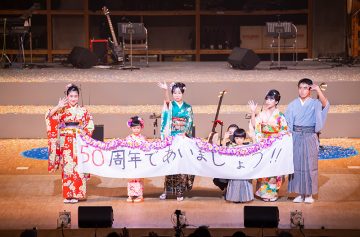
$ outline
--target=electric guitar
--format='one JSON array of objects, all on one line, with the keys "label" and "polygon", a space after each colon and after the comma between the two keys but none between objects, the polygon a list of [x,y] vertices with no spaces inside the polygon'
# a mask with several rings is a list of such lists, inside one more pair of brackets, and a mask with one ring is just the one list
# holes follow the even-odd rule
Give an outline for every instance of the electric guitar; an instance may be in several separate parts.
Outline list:
[{"label": "electric guitar", "polygon": [[226,92],[226,90],[223,90],[219,95],[219,100],[216,113],[215,118],[213,122],[212,130],[208,138],[208,142],[212,144],[214,139],[214,136],[217,134],[216,129],[217,124],[223,125],[221,120],[218,120],[219,113],[223,98]]},{"label": "electric guitar", "polygon": [[114,29],[110,18],[110,13],[106,6],[105,5],[102,9],[105,16],[106,16],[109,26],[112,37],[112,41],[109,39],[111,51],[112,51],[112,54],[116,61],[121,62],[123,62],[123,52],[122,48],[119,44],[115,35]]}]

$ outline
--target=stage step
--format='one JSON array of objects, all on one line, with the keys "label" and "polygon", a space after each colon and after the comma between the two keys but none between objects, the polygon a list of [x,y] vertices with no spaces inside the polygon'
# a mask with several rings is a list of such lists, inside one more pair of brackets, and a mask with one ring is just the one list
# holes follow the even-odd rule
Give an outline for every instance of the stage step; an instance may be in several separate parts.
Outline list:
[{"label": "stage step", "polygon": [[[256,81],[226,81],[224,82],[192,82],[186,83],[186,91],[184,95],[184,100],[193,105],[209,105],[218,103],[218,96],[220,91],[225,90],[228,92],[223,99],[223,103],[231,105],[242,104],[247,104],[248,100],[252,99],[262,104],[266,93],[271,89],[277,89],[281,95],[280,105],[286,105],[298,96],[297,86],[297,82],[287,81],[262,82]],[[156,82],[142,82],[115,82],[77,83],[81,88],[81,93],[80,104],[87,105],[161,105],[163,102],[163,91],[157,86]],[[60,97],[64,97],[65,86],[69,83],[64,82],[18,83],[11,82],[7,83],[0,83],[0,105],[46,105],[51,104],[56,105]],[[325,93],[332,105],[347,104],[360,104],[360,81],[334,81],[329,83]]]}]

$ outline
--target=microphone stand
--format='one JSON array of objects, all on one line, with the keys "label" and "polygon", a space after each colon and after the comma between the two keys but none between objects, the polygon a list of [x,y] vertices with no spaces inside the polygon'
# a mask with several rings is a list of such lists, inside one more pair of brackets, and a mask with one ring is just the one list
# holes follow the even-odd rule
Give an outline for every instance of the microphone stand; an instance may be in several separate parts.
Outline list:
[{"label": "microphone stand", "polygon": [[158,126],[158,118],[159,118],[161,117],[155,114],[157,113],[154,113],[149,116],[150,119],[154,119],[153,126],[153,137],[155,140],[156,136],[156,129]]},{"label": "microphone stand", "polygon": [[153,137],[155,140],[156,136],[156,129],[158,126],[158,122],[156,117],[155,120],[153,124],[153,129],[154,127],[153,132]]},{"label": "microphone stand", "polygon": [[[3,34],[3,44],[2,53],[0,61],[0,64],[2,68],[10,67],[12,63],[11,62],[11,61],[5,52],[6,52],[6,24],[7,20],[8,19],[4,18],[4,22],[3,29],[4,33]],[[7,61],[8,65],[7,67],[6,62],[2,62],[4,61],[2,60]]]}]

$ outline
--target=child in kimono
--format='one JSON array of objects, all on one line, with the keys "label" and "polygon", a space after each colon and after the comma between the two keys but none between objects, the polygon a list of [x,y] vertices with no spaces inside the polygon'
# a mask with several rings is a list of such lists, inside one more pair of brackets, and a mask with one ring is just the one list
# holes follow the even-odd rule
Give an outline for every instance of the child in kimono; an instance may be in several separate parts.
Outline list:
[{"label": "child in kimono", "polygon": [[[144,183],[143,178],[133,178],[128,180],[127,191],[128,195],[127,202],[132,202],[136,203],[144,201],[143,194],[144,187]],[[144,121],[138,116],[134,116],[129,119],[127,123],[128,127],[132,130],[130,131],[133,133],[126,137],[126,140],[136,141],[138,142],[145,141],[146,139],[141,133],[142,128],[143,129],[144,125]]]},{"label": "child in kimono", "polygon": [[[253,190],[252,181],[251,179],[247,180],[237,179],[233,179],[235,180],[230,180],[229,179],[226,193],[225,200],[237,203],[249,202],[253,200],[254,198],[254,194]],[[244,145],[244,141],[246,137],[246,133],[244,129],[240,128],[239,128],[234,131],[234,132],[231,138],[232,144],[231,146],[235,147],[242,146]]]}]

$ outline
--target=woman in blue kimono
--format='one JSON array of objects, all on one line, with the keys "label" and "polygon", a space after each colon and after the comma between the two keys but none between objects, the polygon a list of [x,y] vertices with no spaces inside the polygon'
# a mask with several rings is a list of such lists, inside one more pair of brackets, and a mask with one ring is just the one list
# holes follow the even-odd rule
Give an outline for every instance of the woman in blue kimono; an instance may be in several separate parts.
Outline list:
[{"label": "woman in blue kimono", "polygon": [[[168,136],[172,136],[179,135],[191,137],[192,136],[193,118],[193,113],[191,105],[183,101],[183,94],[186,89],[185,84],[180,82],[172,83],[170,85],[171,93],[174,100],[170,100],[168,91],[168,87],[166,83],[158,83],[158,86],[164,90],[165,94],[165,98],[164,105],[162,113],[161,128],[161,138],[163,139]],[[194,179],[194,175],[180,174],[175,175],[171,175],[165,176],[164,193],[160,197],[161,200],[165,200],[168,194],[176,195],[178,201],[182,201],[184,198],[183,196],[184,192],[192,189]]]}]

